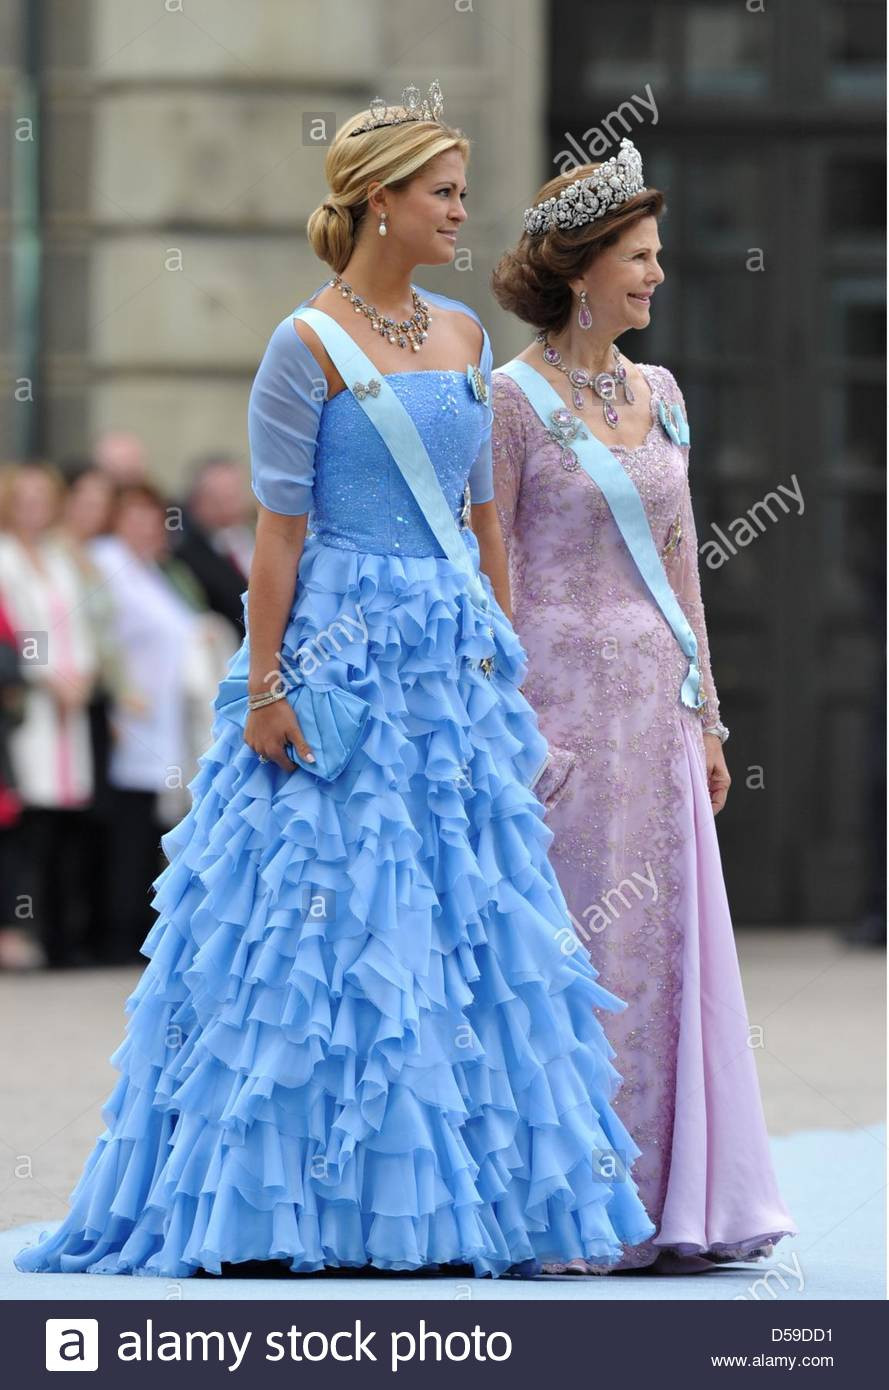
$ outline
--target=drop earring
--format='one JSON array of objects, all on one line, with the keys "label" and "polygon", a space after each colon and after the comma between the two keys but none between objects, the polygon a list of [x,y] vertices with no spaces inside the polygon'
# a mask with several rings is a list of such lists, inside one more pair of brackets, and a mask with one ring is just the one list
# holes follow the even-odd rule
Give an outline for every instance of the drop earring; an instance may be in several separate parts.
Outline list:
[{"label": "drop earring", "polygon": [[380,214],[380,219],[378,228],[378,232],[381,237],[385,237],[387,234],[386,219],[387,215],[385,211]]},{"label": "drop earring", "polygon": [[584,289],[580,291],[580,305],[577,318],[578,325],[583,330],[589,330],[592,325],[592,317],[587,300],[587,291]]}]

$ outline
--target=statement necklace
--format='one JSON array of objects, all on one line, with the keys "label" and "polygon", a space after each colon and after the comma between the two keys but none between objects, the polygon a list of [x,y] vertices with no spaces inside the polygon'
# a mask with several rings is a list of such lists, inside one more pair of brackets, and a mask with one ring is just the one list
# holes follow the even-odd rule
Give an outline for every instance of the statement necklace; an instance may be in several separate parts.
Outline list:
[{"label": "statement necklace", "polygon": [[371,327],[390,342],[404,348],[410,344],[414,352],[418,352],[428,336],[430,317],[428,304],[420,298],[411,285],[411,293],[414,309],[412,317],[399,323],[392,319],[379,313],[374,306],[370,305],[359,295],[338,274],[328,283],[340,290],[343,297],[349,299],[357,313],[363,314],[369,319]]},{"label": "statement necklace", "polygon": [[576,409],[582,409],[584,405],[583,388],[589,387],[592,393],[602,401],[604,419],[610,427],[616,429],[619,424],[619,417],[614,403],[619,385],[622,389],[626,403],[633,403],[635,397],[627,379],[627,374],[616,345],[612,344],[615,366],[613,372],[600,372],[594,375],[582,367],[570,368],[564,365],[559,351],[549,343],[547,331],[541,331],[536,336],[536,341],[543,343],[543,360],[567,376],[572,388],[572,399]]}]

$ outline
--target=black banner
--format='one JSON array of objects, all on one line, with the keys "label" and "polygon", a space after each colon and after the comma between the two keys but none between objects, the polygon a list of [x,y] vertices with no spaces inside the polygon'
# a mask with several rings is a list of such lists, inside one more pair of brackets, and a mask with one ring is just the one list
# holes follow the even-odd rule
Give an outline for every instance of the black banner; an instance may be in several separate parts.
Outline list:
[{"label": "black banner", "polygon": [[133,1301],[9,1302],[2,1306],[5,1383],[17,1388],[50,1382],[56,1370],[79,1370],[96,1375],[92,1384],[126,1390],[127,1385],[202,1386],[245,1383],[263,1386],[317,1385],[326,1387],[460,1384],[464,1386],[551,1384],[594,1386],[623,1377],[635,1388],[644,1374],[689,1385],[734,1383],[757,1371],[809,1372],[819,1385],[871,1375],[880,1362],[887,1322],[885,1303],[778,1302],[610,1301],[595,1297],[502,1299],[467,1282],[468,1297],[461,1300],[342,1301],[169,1301],[141,1297]]}]

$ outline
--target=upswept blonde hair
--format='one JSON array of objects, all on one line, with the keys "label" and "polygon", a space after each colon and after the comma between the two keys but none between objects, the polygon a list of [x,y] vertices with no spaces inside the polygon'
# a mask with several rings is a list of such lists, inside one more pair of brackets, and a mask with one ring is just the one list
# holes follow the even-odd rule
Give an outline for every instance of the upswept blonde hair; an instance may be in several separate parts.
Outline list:
[{"label": "upswept blonde hair", "polygon": [[[456,147],[467,164],[470,152],[470,140],[459,130],[435,121],[416,120],[370,130],[354,136],[349,133],[371,115],[368,110],[355,114],[339,128],[328,150],[325,162],[325,172],[330,191],[324,201],[309,216],[306,235],[316,255],[339,274],[348,263],[368,207],[368,187],[374,181],[397,191],[407,187],[421,168],[438,155]],[[403,115],[403,106],[389,109]]]}]

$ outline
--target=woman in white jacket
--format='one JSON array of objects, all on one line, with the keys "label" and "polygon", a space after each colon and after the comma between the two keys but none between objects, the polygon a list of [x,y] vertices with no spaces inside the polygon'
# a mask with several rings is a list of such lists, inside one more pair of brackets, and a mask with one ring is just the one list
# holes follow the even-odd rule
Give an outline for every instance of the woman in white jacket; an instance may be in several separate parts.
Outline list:
[{"label": "woman in white jacket", "polygon": [[78,878],[83,861],[82,846],[87,827],[85,814],[93,794],[93,767],[87,707],[96,673],[96,643],[87,612],[85,582],[56,531],[64,483],[51,465],[31,461],[6,467],[0,476],[0,591],[16,633],[22,671],[28,686],[24,720],[11,734],[10,753],[17,788],[24,804],[21,826],[20,880],[15,893],[17,919],[24,924],[36,922],[49,965],[69,964],[83,927],[84,897]]},{"label": "woman in white jacket", "polygon": [[143,942],[156,919],[148,897],[149,885],[162,869],[161,833],[191,806],[188,783],[197,771],[197,755],[206,745],[213,695],[235,644],[224,621],[205,611],[205,596],[188,571],[171,558],[168,545],[167,506],[163,495],[149,484],[130,484],[119,489],[113,502],[109,533],[90,543],[90,558],[103,579],[110,607],[109,628],[121,675],[111,706],[112,743],[109,762],[108,911],[112,933],[105,952],[109,962],[138,962]]}]

